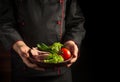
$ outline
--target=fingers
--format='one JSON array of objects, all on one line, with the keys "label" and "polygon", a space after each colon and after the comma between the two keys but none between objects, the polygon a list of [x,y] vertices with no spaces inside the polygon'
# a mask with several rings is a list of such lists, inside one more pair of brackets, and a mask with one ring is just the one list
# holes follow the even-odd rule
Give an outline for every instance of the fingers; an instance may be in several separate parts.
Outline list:
[{"label": "fingers", "polygon": [[[29,58],[29,54],[28,51],[30,50],[23,48],[19,49],[21,50],[20,56],[23,61],[26,65],[28,67],[36,70],[45,71],[45,69],[41,67],[40,67],[37,65],[33,63],[32,64],[28,58]],[[37,54],[35,51],[32,53]]]},{"label": "fingers", "polygon": [[70,61],[68,65],[67,63],[67,67],[69,67],[74,63],[77,61],[78,55],[78,48],[76,44],[70,41],[66,43],[66,46],[70,51],[73,56],[73,57]]},{"label": "fingers", "polygon": [[74,59],[73,57],[71,61],[70,59],[70,61],[67,65],[67,67],[69,67],[74,63],[76,62],[77,58],[78,57],[74,57]]},{"label": "fingers", "polygon": [[42,51],[38,51],[38,54],[41,55],[48,55],[50,53],[48,52]]},{"label": "fingers", "polygon": [[40,51],[36,48],[32,48],[31,51],[32,55],[48,55],[50,53],[45,51]]},{"label": "fingers", "polygon": [[69,67],[73,64],[68,64],[67,67]]},{"label": "fingers", "polygon": [[35,60],[39,62],[44,60],[49,54],[49,52],[41,51],[37,50],[36,48],[32,48],[29,52],[30,57],[34,58]]},{"label": "fingers", "polygon": [[[29,52],[30,48],[23,42],[21,41],[19,41],[13,45],[13,48],[18,54],[21,58],[23,62],[24,63],[25,63],[27,67],[37,70],[45,71],[44,70],[46,69],[39,67],[39,66],[35,64],[30,62],[28,58],[29,58]],[[34,51],[36,50],[36,52],[32,52],[35,54],[38,54],[36,53],[37,51],[38,50],[34,48],[33,47]]]},{"label": "fingers", "polygon": [[73,54],[73,58],[72,58],[67,66],[68,67],[72,66],[71,65],[77,61],[78,57],[77,52],[74,52]]},{"label": "fingers", "polygon": [[45,69],[40,67],[37,65],[30,62],[27,57],[22,57],[21,55],[21,57],[23,61],[26,65],[27,67],[37,70],[45,71]]}]

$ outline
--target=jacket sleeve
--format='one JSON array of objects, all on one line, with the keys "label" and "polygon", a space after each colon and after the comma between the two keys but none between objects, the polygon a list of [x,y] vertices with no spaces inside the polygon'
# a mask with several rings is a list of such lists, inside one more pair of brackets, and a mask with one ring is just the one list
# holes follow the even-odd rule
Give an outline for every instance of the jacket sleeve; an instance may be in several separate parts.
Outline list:
[{"label": "jacket sleeve", "polygon": [[63,38],[63,42],[67,41],[68,40],[73,40],[78,46],[79,47],[80,46],[83,39],[85,35],[85,31],[86,32],[84,28],[85,18],[81,10],[78,0],[68,0],[66,7],[66,13],[65,22],[66,26],[64,27],[66,27],[66,31],[64,37]]},{"label": "jacket sleeve", "polygon": [[15,28],[16,28],[15,18],[13,14],[13,6],[11,2],[11,0],[0,0],[0,40],[3,44],[3,45],[7,50],[11,49],[11,48],[13,44],[14,43],[19,40],[23,40],[22,39],[18,32]]}]

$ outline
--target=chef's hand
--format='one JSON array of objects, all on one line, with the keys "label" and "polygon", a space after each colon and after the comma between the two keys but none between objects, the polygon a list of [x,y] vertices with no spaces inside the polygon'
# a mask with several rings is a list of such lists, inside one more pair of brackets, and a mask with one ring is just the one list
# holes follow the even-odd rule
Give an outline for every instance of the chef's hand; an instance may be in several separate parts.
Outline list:
[{"label": "chef's hand", "polygon": [[[28,52],[30,48],[22,41],[17,41],[17,42],[13,44],[13,48],[19,55],[23,61],[26,65],[28,67],[33,69],[38,70],[44,71],[45,69],[40,67],[33,63],[32,64],[28,58],[29,58],[29,53]],[[33,53],[36,53],[36,50],[33,50]]]},{"label": "chef's hand", "polygon": [[64,44],[66,48],[68,48],[73,56],[73,57],[70,62],[67,66],[70,67],[75,61],[76,63],[76,61],[78,57],[78,47],[75,42],[70,40],[71,41],[66,41]]}]

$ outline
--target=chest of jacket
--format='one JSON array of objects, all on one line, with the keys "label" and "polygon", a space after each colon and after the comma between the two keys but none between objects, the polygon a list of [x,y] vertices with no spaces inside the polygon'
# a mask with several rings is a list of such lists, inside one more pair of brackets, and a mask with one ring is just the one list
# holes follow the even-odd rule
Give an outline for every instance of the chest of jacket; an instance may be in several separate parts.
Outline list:
[{"label": "chest of jacket", "polygon": [[[19,24],[18,28],[22,35],[25,40],[25,41],[29,41],[35,44],[39,42],[44,42],[50,44],[56,41],[60,41],[60,38],[61,40],[63,33],[64,35],[65,27],[65,22],[64,20],[65,16],[66,4],[66,0],[15,0],[16,6],[16,15],[18,26]],[[31,40],[32,38],[32,42]]]}]

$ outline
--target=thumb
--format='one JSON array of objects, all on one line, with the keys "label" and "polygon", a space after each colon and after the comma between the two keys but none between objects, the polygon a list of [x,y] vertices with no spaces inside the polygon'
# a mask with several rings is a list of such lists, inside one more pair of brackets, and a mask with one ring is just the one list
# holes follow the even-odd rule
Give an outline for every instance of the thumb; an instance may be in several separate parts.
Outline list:
[{"label": "thumb", "polygon": [[20,49],[20,55],[27,58],[29,57],[29,53],[28,52],[30,49],[24,47]]}]

